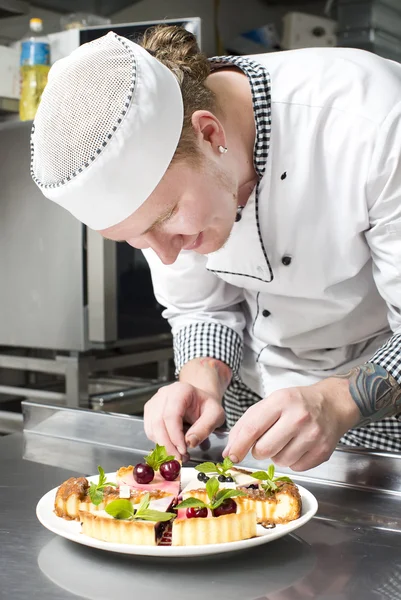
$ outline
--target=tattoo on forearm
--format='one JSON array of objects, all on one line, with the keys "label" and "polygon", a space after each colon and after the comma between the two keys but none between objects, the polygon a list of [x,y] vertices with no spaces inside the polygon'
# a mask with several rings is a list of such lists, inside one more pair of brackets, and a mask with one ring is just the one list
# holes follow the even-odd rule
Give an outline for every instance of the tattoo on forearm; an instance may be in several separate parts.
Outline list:
[{"label": "tattoo on forearm", "polygon": [[213,358],[206,357],[200,359],[200,365],[208,367],[215,371],[219,379],[223,393],[225,392],[231,380],[232,376],[232,372],[230,367],[221,361]]},{"label": "tattoo on forearm", "polygon": [[372,421],[377,421],[401,412],[401,387],[395,379],[381,366],[371,363],[366,364],[354,368],[346,374],[336,375],[336,377],[345,378],[349,380],[349,390],[362,415],[361,420],[358,426],[362,426],[367,424]]}]

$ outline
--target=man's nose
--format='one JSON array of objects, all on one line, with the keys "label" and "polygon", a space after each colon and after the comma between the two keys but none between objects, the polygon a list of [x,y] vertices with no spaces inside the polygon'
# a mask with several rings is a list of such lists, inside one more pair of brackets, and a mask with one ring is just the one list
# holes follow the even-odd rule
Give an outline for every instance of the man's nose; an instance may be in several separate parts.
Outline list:
[{"label": "man's nose", "polygon": [[158,256],[163,263],[167,265],[172,264],[175,262],[182,248],[182,243],[181,236],[174,236],[158,235],[151,233],[146,235],[147,243]]}]

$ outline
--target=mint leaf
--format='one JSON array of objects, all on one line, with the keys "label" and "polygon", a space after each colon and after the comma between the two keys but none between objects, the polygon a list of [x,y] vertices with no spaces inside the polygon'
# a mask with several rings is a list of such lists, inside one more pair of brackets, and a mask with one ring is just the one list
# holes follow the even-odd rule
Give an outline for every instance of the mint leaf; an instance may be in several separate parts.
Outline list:
[{"label": "mint leaf", "polygon": [[156,444],[155,448],[149,455],[145,457],[145,462],[154,469],[154,471],[159,470],[161,465],[168,461],[173,460],[175,457],[171,455],[167,455],[167,452],[165,446],[161,446]]},{"label": "mint leaf", "polygon": [[262,487],[265,491],[270,492],[276,491],[278,488],[278,486],[273,482],[275,481],[267,481],[266,484],[262,484]]},{"label": "mint leaf", "polygon": [[250,475],[254,478],[258,479],[259,480],[269,480],[270,478],[268,474],[264,471],[258,471],[254,472],[251,472]]},{"label": "mint leaf", "polygon": [[135,520],[139,520],[159,522],[164,522],[170,520],[177,515],[168,512],[164,512],[153,510],[147,509],[141,512],[142,513],[137,512],[134,517]]},{"label": "mint leaf", "polygon": [[205,462],[195,467],[196,470],[202,473],[208,474],[209,473],[216,473],[218,472],[215,464],[211,462]]},{"label": "mint leaf", "polygon": [[92,503],[97,506],[102,502],[103,498],[103,492],[104,488],[108,486],[117,487],[117,483],[107,482],[106,480],[106,476],[104,471],[102,467],[98,465],[99,477],[98,484],[91,482],[89,490],[89,495]]},{"label": "mint leaf", "polygon": [[106,478],[105,473],[102,467],[100,466],[98,466],[99,477],[98,486],[99,487],[103,486],[106,481]]},{"label": "mint leaf", "polygon": [[136,513],[140,512],[144,510],[148,509],[150,501],[150,494],[148,493],[146,493],[143,497],[136,509]]},{"label": "mint leaf", "polygon": [[274,479],[274,481],[281,481],[286,482],[293,483],[293,480],[289,477],[285,476],[281,476]]},{"label": "mint leaf", "polygon": [[232,468],[233,468],[234,464],[229,457],[225,457],[222,464],[222,467],[224,471],[225,472]]},{"label": "mint leaf", "polygon": [[212,477],[207,481],[206,486],[206,490],[210,501],[213,502],[214,498],[217,493],[219,489],[219,483],[216,477]]},{"label": "mint leaf", "polygon": [[103,491],[99,490],[97,486],[94,482],[91,482],[89,490],[89,495],[92,503],[97,506],[98,505],[102,502],[103,498]]},{"label": "mint leaf", "polygon": [[126,520],[134,518],[135,512],[132,503],[126,499],[119,499],[111,502],[105,507],[105,510],[108,514],[117,519],[122,519]]},{"label": "mint leaf", "polygon": [[267,474],[268,472],[268,478],[272,480],[274,479],[275,469],[274,465],[272,463],[268,468]]},{"label": "mint leaf", "polygon": [[214,502],[212,502],[211,507],[211,509],[214,509],[220,506],[225,500],[246,495],[245,493],[239,490],[226,489],[222,489],[224,490],[221,490],[216,494]]},{"label": "mint leaf", "polygon": [[186,499],[180,503],[175,507],[177,509],[194,507],[192,508],[200,508],[207,507],[207,503],[206,505],[202,500],[192,497]]}]

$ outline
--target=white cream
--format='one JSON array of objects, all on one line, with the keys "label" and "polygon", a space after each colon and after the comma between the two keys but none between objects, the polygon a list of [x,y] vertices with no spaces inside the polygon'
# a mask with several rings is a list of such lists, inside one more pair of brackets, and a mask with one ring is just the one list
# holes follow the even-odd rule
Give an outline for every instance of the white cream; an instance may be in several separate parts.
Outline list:
[{"label": "white cream", "polygon": [[119,489],[119,497],[122,499],[130,499],[130,487],[127,485],[121,485]]}]

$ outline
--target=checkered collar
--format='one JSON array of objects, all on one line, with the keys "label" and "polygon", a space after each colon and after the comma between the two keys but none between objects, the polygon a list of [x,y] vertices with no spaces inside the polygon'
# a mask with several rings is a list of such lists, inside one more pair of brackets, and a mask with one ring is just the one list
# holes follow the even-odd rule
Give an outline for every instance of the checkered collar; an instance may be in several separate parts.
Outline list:
[{"label": "checkered collar", "polygon": [[221,57],[214,57],[210,59],[212,71],[231,65],[240,68],[248,78],[251,87],[256,128],[256,136],[254,150],[254,168],[260,179],[263,176],[265,169],[270,147],[271,123],[271,88],[270,75],[264,66],[251,59],[240,56],[225,56]]}]

